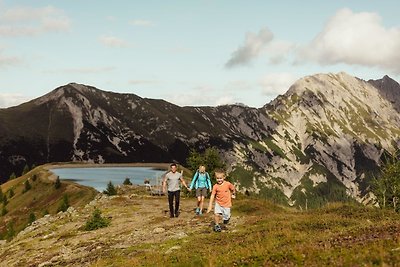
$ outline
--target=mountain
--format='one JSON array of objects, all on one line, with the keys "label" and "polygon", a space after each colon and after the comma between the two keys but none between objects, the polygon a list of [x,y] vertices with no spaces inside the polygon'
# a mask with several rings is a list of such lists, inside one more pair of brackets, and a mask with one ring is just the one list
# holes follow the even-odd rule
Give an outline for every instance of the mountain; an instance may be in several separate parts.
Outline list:
[{"label": "mountain", "polygon": [[352,197],[362,202],[369,199],[368,181],[379,169],[383,155],[393,153],[400,145],[399,83],[386,76],[379,80],[364,81],[344,73],[332,74],[320,74],[304,77],[291,86],[287,92],[261,108],[253,108],[242,105],[229,105],[214,107],[180,107],[162,100],[148,99],[131,94],[121,94],[104,91],[93,87],[73,83],[59,87],[46,95],[16,107],[0,110],[0,173],[3,183],[12,172],[21,173],[25,165],[62,161],[109,162],[167,162],[176,161],[184,164],[191,148],[202,151],[211,145],[219,149],[227,165],[231,177],[241,191],[271,198],[277,202],[288,203],[301,207],[319,206],[327,201],[346,200]]}]

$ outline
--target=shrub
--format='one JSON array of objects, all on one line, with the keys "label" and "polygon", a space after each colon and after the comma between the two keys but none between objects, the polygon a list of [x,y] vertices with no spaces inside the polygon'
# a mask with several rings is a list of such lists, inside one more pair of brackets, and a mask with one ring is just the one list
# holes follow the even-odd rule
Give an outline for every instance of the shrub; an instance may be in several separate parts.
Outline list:
[{"label": "shrub", "polygon": [[107,227],[110,223],[110,220],[101,216],[101,211],[97,208],[95,208],[95,209],[92,214],[92,215],[86,223],[84,227],[85,230],[88,231],[95,230],[101,228]]},{"label": "shrub", "polygon": [[12,188],[8,191],[9,193],[9,198],[11,199],[15,194],[13,188]]}]

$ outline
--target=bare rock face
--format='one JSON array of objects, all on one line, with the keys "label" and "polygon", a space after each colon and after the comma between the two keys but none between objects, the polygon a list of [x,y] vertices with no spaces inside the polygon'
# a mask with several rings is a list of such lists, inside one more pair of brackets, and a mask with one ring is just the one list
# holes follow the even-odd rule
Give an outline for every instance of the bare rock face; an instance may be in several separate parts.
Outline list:
[{"label": "bare rock face", "polygon": [[238,105],[229,105],[214,107],[180,107],[162,100],[144,99],[132,94],[119,94],[100,90],[89,86],[72,83],[58,88],[44,96],[16,107],[0,110],[0,178],[5,181],[12,172],[19,173],[27,165],[61,161],[78,161],[102,163],[111,162],[166,162],[177,161],[184,164],[191,148],[202,150],[213,145],[220,151],[230,174],[240,191],[273,197],[277,202],[287,202],[301,206],[313,199],[313,204],[345,199],[350,196],[364,202],[369,199],[368,181],[379,169],[382,155],[395,151],[400,146],[400,96],[400,84],[386,76],[380,80],[367,82],[343,73],[333,74],[320,74],[304,77],[291,86],[287,92],[259,109]]}]

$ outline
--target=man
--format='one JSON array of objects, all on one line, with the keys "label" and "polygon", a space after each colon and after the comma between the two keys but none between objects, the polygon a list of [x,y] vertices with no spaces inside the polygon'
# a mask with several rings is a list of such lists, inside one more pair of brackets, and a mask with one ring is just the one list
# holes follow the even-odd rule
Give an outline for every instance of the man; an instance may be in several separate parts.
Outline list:
[{"label": "man", "polygon": [[[178,217],[179,215],[180,193],[180,182],[190,191],[183,178],[182,172],[178,173],[177,170],[177,166],[174,162],[170,166],[170,171],[164,176],[163,183],[163,192],[166,193],[167,185],[168,187],[168,198],[170,214],[170,218]],[[175,210],[174,207],[173,203],[175,197]]]}]

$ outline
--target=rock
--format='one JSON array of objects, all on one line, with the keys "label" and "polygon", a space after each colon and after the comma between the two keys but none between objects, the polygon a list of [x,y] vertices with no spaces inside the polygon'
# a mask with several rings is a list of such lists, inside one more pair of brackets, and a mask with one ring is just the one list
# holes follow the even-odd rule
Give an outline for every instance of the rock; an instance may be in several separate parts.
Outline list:
[{"label": "rock", "polygon": [[165,254],[169,254],[175,250],[177,250],[181,249],[181,246],[174,246],[170,248],[165,252]]},{"label": "rock", "polygon": [[155,228],[152,232],[158,234],[156,233],[161,233],[165,232],[165,229],[161,227],[159,227]]}]

